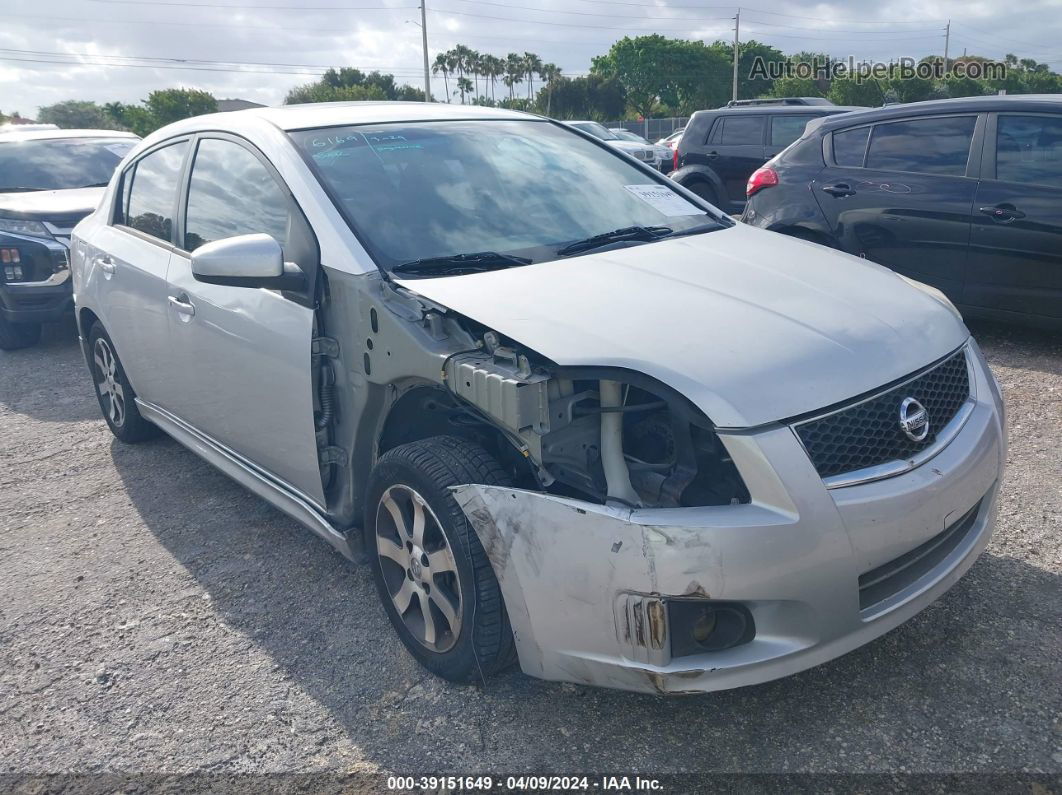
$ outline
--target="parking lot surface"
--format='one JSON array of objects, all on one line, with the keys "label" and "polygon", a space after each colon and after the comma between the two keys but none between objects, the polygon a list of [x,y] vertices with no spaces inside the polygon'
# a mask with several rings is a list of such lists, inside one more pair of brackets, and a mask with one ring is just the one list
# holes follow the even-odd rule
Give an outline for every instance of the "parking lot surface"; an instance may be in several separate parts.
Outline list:
[{"label": "parking lot surface", "polygon": [[457,687],[431,677],[405,652],[387,622],[367,570],[348,563],[325,544],[167,438],[129,447],[113,439],[102,421],[71,323],[47,331],[42,346],[0,356],[0,772],[393,771],[404,773],[543,772],[845,772],[1062,771],[1062,335],[978,323],[973,327],[1006,394],[1011,442],[998,530],[983,558],[945,597],[910,622],[864,648],[805,673],[765,685],[696,697],[662,698],[535,681],[514,669],[479,686]]}]

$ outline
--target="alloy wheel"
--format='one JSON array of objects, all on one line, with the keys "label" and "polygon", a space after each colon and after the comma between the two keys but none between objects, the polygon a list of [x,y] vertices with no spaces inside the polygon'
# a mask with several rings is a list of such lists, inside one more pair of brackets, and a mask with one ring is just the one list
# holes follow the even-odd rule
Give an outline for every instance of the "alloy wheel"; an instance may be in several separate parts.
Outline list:
[{"label": "alloy wheel", "polygon": [[115,427],[120,427],[124,424],[126,413],[125,392],[117,377],[117,359],[107,340],[101,337],[97,339],[94,348],[93,355],[96,371],[97,386],[104,408],[104,412]]},{"label": "alloy wheel", "polygon": [[376,546],[379,565],[393,605],[409,633],[429,650],[442,654],[452,648],[460,635],[462,610],[461,583],[452,549],[435,514],[422,496],[412,488],[399,484],[385,489],[378,504],[376,520]]}]

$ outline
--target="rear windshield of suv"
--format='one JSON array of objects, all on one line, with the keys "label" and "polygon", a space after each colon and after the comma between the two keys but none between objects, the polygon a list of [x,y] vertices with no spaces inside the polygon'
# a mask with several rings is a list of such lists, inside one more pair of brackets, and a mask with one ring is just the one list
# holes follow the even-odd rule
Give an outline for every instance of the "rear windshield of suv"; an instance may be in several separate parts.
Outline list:
[{"label": "rear windshield of suv", "polygon": [[112,137],[66,138],[0,142],[0,191],[69,189],[107,185],[115,168],[129,150],[137,143],[137,139]]},{"label": "rear windshield of suv", "polygon": [[718,220],[677,192],[666,179],[654,177],[608,147],[592,142],[559,125],[545,121],[485,120],[399,123],[304,130],[289,133],[378,264],[385,268],[419,259],[483,252],[517,255],[539,261],[558,258],[560,248],[569,243],[630,226],[666,227],[673,231],[722,228]]}]

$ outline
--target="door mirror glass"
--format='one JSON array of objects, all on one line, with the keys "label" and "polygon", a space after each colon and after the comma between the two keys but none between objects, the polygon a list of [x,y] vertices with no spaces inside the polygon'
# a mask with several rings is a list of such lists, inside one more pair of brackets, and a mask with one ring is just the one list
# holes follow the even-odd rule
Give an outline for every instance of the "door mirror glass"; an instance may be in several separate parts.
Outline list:
[{"label": "door mirror glass", "polygon": [[191,253],[191,271],[195,279],[207,283],[234,286],[296,290],[305,284],[304,274],[295,265],[285,266],[282,247],[272,236],[262,233],[257,233],[226,238],[202,245]]}]

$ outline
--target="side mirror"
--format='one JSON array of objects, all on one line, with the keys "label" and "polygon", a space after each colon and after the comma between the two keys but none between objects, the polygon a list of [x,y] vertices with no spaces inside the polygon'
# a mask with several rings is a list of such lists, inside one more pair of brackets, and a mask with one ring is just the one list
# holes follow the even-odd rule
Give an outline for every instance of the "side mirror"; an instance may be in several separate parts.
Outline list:
[{"label": "side mirror", "polygon": [[191,257],[191,269],[193,277],[198,281],[213,284],[239,287],[262,288],[296,291],[306,289],[306,276],[295,264],[286,264],[283,259],[283,250],[279,243],[268,234],[250,234],[226,238],[202,245],[193,251]]}]

